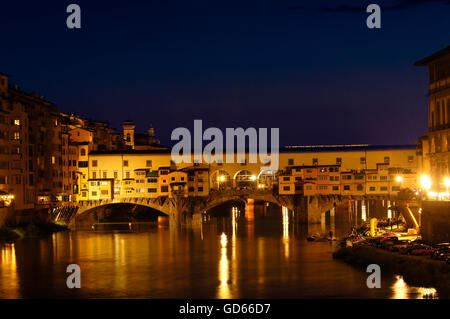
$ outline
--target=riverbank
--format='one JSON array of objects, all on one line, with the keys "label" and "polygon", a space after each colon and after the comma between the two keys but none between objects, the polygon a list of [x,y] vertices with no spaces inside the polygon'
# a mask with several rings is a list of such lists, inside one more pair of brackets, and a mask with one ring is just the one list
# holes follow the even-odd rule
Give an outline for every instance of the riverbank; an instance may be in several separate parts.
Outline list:
[{"label": "riverbank", "polygon": [[4,242],[13,241],[21,238],[38,237],[44,236],[63,231],[69,230],[68,226],[64,224],[54,223],[42,223],[44,224],[36,223],[30,223],[9,227],[5,227],[7,226],[0,227],[0,242]]},{"label": "riverbank", "polygon": [[341,260],[356,267],[366,271],[368,265],[373,264],[378,264],[381,268],[382,274],[388,274],[401,275],[407,284],[425,287],[432,287],[436,288],[441,298],[450,298],[450,266],[441,261],[433,260],[428,257],[403,255],[373,247],[363,246],[359,247],[347,247],[338,249],[333,255],[333,259]]}]

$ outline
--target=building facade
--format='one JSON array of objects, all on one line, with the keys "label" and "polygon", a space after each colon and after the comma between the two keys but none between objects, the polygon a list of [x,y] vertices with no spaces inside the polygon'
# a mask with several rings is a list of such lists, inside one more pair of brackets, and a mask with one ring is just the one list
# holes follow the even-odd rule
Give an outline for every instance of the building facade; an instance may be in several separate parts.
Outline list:
[{"label": "building facade", "polygon": [[16,85],[10,85],[9,78],[6,74],[0,73],[0,191],[14,197],[13,208],[20,210],[61,205],[66,202],[75,202],[84,185],[87,200],[87,185],[88,153],[92,150],[111,150],[124,148],[123,136],[115,133],[106,123],[90,121],[75,115],[62,114],[55,105],[36,93],[28,93],[23,91]]},{"label": "building facade", "polygon": [[428,132],[419,139],[419,154],[421,157],[419,164],[419,171],[423,174],[430,176],[432,185],[431,189],[436,192],[446,191],[446,186],[444,180],[450,176],[450,148],[449,144],[450,138],[450,45],[444,49],[437,52],[415,63],[416,66],[424,66],[428,67],[429,83]]}]

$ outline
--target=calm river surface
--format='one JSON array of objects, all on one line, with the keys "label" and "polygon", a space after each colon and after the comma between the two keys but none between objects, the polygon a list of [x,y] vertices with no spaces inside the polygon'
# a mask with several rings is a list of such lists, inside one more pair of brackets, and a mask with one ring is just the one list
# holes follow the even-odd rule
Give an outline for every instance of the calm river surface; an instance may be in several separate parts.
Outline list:
[{"label": "calm river surface", "polygon": [[[171,228],[164,222],[149,224],[113,225],[98,227],[102,230],[63,232],[46,238],[22,239],[13,244],[0,244],[0,298],[422,298],[425,290],[421,288],[407,286],[400,277],[383,278],[381,289],[369,289],[366,285],[367,274],[332,258],[333,246],[330,242],[306,242],[306,235],[322,231],[320,224],[308,229],[292,222],[290,216],[279,209],[268,210],[261,205],[255,208],[254,217],[244,216],[242,210],[233,214],[230,207],[223,208],[227,216],[207,218],[201,226],[186,228]],[[70,264],[78,264],[81,268],[81,289],[68,289],[66,285],[66,267]],[[339,224],[335,229],[338,237],[344,236],[348,230],[349,225]]]}]

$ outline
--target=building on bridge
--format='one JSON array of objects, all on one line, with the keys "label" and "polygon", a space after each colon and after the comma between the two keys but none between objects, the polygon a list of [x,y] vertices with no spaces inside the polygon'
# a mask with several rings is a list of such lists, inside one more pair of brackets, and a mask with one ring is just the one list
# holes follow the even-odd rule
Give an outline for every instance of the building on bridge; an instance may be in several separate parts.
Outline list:
[{"label": "building on bridge", "polygon": [[379,163],[375,169],[351,170],[341,171],[340,165],[295,166],[288,167],[279,174],[279,195],[289,195],[302,194],[306,196],[327,195],[362,196],[377,196],[382,195],[396,196],[401,189],[405,189],[416,190],[417,178],[415,173],[409,169],[389,167],[389,164],[383,163]]},{"label": "building on bridge", "polygon": [[[185,163],[177,164],[173,163],[169,149],[94,151],[89,153],[88,174],[90,182],[101,182],[110,179],[114,180],[114,192],[110,195],[116,198],[147,198],[172,197],[174,192],[189,197],[206,197],[212,191],[232,189],[259,189],[272,190],[282,195],[290,195],[301,194],[309,196],[324,195],[396,195],[401,188],[415,188],[416,180],[416,145],[396,146],[354,146],[343,146],[289,147],[280,151],[280,162],[285,165],[276,172],[261,171],[265,163],[248,163],[248,153],[245,161],[238,163]],[[93,198],[97,198],[99,190],[95,189]],[[300,163],[311,163],[304,166]]]}]

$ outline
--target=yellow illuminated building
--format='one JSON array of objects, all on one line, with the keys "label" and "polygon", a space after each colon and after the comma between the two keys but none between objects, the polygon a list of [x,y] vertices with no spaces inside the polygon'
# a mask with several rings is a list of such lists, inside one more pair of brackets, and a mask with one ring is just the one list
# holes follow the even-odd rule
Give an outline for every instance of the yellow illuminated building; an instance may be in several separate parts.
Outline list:
[{"label": "yellow illuminated building", "polygon": [[109,151],[94,151],[89,154],[89,180],[114,178],[114,197],[145,197],[149,198],[164,197],[172,197],[175,192],[183,196],[207,196],[211,190],[242,189],[273,189],[277,187],[279,195],[293,195],[298,194],[311,195],[396,195],[403,188],[416,189],[416,145],[396,146],[384,146],[354,145],[352,146],[339,146],[289,147],[281,149],[279,159],[285,166],[276,172],[261,170],[267,163],[249,163],[249,154],[246,154],[246,160],[239,163],[188,163],[174,164],[169,149]]},{"label": "yellow illuminated building", "polygon": [[446,192],[447,188],[445,184],[445,178],[450,178],[450,147],[449,143],[450,137],[450,45],[444,49],[437,52],[415,63],[416,66],[427,66],[429,78],[429,96],[428,119],[428,131],[424,136],[419,139],[419,154],[421,158],[419,162],[419,172],[423,175],[429,176],[431,181],[430,190],[437,192]]}]

